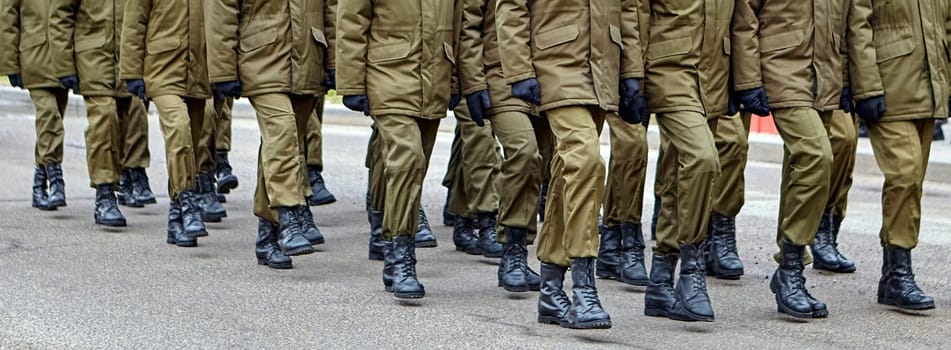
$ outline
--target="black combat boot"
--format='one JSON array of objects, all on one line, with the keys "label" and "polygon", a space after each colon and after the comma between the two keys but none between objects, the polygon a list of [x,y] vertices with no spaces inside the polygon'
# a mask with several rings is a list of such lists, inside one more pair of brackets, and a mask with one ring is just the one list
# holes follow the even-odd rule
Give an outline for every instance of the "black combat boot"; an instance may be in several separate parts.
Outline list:
[{"label": "black combat boot", "polygon": [[677,264],[678,258],[676,255],[661,256],[655,252],[652,258],[652,265],[649,277],[650,281],[645,293],[645,315],[655,317],[669,317],[677,303],[676,293],[674,289],[674,270]]},{"label": "black combat boot", "polygon": [[184,228],[187,236],[192,237],[204,237],[208,235],[205,225],[203,221],[198,196],[191,190],[183,191],[178,194],[178,203],[181,208]]},{"label": "black combat boot", "polygon": [[475,219],[464,217],[458,214],[455,218],[456,221],[453,226],[453,240],[456,251],[463,251],[473,255],[481,255],[482,253],[478,243],[478,237],[475,231],[477,228],[477,223]]},{"label": "black combat boot", "polygon": [[102,184],[96,186],[96,198],[94,214],[94,220],[96,224],[113,227],[122,227],[126,226],[126,220],[122,213],[119,211],[116,197],[115,196],[113,184]]},{"label": "black combat boot", "polygon": [[712,213],[709,223],[707,241],[706,262],[707,274],[722,279],[732,280],[739,279],[744,273],[744,267],[738,255],[736,236],[735,218],[720,215],[716,213]]},{"label": "black combat boot", "polygon": [[542,262],[541,265],[541,283],[538,304],[538,322],[544,324],[566,324],[571,301],[563,289],[564,277],[568,269],[567,267]]},{"label": "black combat boot", "polygon": [[507,241],[504,245],[503,254],[500,261],[498,271],[498,286],[503,287],[506,291],[513,292],[526,292],[530,290],[530,285],[528,274],[526,239],[527,233],[525,229],[505,227]]},{"label": "black combat boot", "polygon": [[385,242],[382,236],[382,225],[384,212],[371,210],[369,218],[371,230],[369,238],[368,255],[370,260],[385,260],[385,252],[384,248]]},{"label": "black combat boot", "polygon": [[393,256],[393,279],[392,290],[396,298],[401,299],[419,299],[425,297],[425,291],[424,287],[418,280],[416,272],[416,266],[415,243],[413,237],[404,235],[393,238],[393,248],[390,254]]},{"label": "black combat boot", "polygon": [[477,244],[483,256],[489,258],[500,258],[503,253],[503,248],[501,244],[497,242],[497,213],[484,213],[478,214],[476,219],[479,230],[478,240]]},{"label": "black combat boot", "polygon": [[934,299],[926,294],[917,286],[912,268],[911,250],[895,247],[884,247],[884,253],[885,261],[882,278],[879,285],[878,294],[878,304],[892,305],[902,309],[915,310],[926,310],[935,308]]},{"label": "black combat boot", "polygon": [[182,247],[197,247],[197,241],[196,237],[187,235],[184,228],[182,210],[180,206],[176,201],[171,201],[168,214],[167,233],[167,243]]},{"label": "black combat boot", "polygon": [[275,225],[263,219],[259,219],[258,226],[258,234],[255,245],[255,254],[259,265],[265,265],[271,268],[278,269],[291,269],[293,265],[291,258],[285,255],[281,250],[278,243],[277,233],[278,229]]},{"label": "black combat boot", "polygon": [[64,183],[62,168],[60,163],[52,163],[47,165],[46,166],[46,172],[49,185],[48,206],[54,208],[63,207],[67,206],[65,195],[65,181]]},{"label": "black combat boot", "polygon": [[143,203],[137,201],[133,193],[133,184],[131,170],[127,168],[123,168],[120,174],[118,191],[116,193],[118,204],[134,208],[138,208],[145,207]]},{"label": "black combat boot", "polygon": [[280,231],[279,229],[279,246],[284,254],[290,256],[306,255],[316,252],[309,241],[304,237],[301,229],[301,225],[297,207],[278,207]]},{"label": "black combat boot", "polygon": [[227,211],[217,200],[217,193],[214,187],[214,183],[210,174],[204,173],[199,173],[197,176],[198,198],[202,212],[204,222],[221,222],[223,218],[227,217]]},{"label": "black combat boot", "polygon": [[393,241],[383,241],[383,247],[384,261],[382,273],[382,279],[386,292],[393,292],[394,268],[397,260],[395,255],[392,254],[394,245]]},{"label": "black combat boot", "polygon": [[32,190],[32,207],[42,210],[54,210],[57,208],[49,205],[47,189],[47,180],[45,168],[39,167],[35,167],[34,172],[34,176]]},{"label": "black combat boot", "polygon": [[318,245],[326,243],[324,237],[316,225],[312,212],[309,206],[302,205],[297,207],[298,208],[299,218],[301,225],[301,230],[304,237],[313,245]]},{"label": "black combat boot", "polygon": [[549,188],[549,180],[543,180],[540,186],[539,198],[538,203],[538,221],[542,223],[545,219],[545,211],[547,203],[548,192]]},{"label": "black combat boot", "polygon": [[571,269],[573,285],[572,288],[573,299],[565,323],[561,325],[566,328],[579,329],[606,329],[611,328],[611,320],[609,315],[603,308],[600,302],[595,284],[595,258],[573,258],[571,261]]},{"label": "black combat boot", "polygon": [[132,193],[136,201],[144,205],[147,204],[153,204],[157,203],[155,196],[150,187],[148,176],[144,168],[130,168],[130,176],[132,183]]},{"label": "black combat boot", "polygon": [[651,229],[651,241],[656,241],[656,232],[658,219],[661,208],[661,197],[655,194],[654,199],[654,205],[652,214]]},{"label": "black combat boot", "polygon": [[805,286],[806,279],[803,275],[804,268],[803,263],[804,246],[798,246],[784,239],[781,245],[781,261],[770,282],[770,287],[775,296],[778,311],[799,318],[827,318],[828,312],[826,305],[811,296]]},{"label": "black combat boot", "polygon": [[416,247],[423,248],[430,248],[437,247],[438,244],[436,238],[433,233],[425,212],[420,205],[418,213],[418,229],[415,235],[415,241]]},{"label": "black combat boot", "polygon": [[233,174],[233,169],[228,158],[228,151],[216,151],[216,166],[217,192],[220,194],[229,194],[232,189],[236,189],[239,185],[239,181],[236,175]]},{"label": "black combat boot", "polygon": [[621,247],[619,267],[619,280],[624,283],[636,286],[647,286],[649,281],[644,260],[644,253],[645,245],[641,225],[633,223],[624,223],[620,225],[621,237]]},{"label": "black combat boot", "polygon": [[598,277],[608,279],[619,279],[619,269],[621,257],[621,234],[619,225],[599,225],[600,239],[599,250],[596,265],[596,273]]},{"label": "black combat boot", "polygon": [[446,201],[445,202],[442,213],[443,217],[443,222],[444,226],[448,226],[452,227],[454,225],[456,218],[456,214],[452,213],[449,209],[449,203],[451,195],[451,191],[447,191]]},{"label": "black combat boot", "polygon": [[837,247],[837,232],[842,220],[838,220],[838,225],[831,208],[827,208],[824,212],[811,249],[813,257],[813,269],[822,270],[839,273],[851,273],[856,271],[855,265],[841,254]]},{"label": "black combat boot", "polygon": [[321,174],[321,169],[316,166],[308,165],[307,168],[309,180],[312,189],[313,195],[307,199],[311,206],[327,205],[336,202],[335,196],[327,190],[324,179]]},{"label": "black combat boot", "polygon": [[714,321],[714,314],[707,290],[705,278],[706,276],[704,262],[704,247],[700,245],[680,245],[680,251],[681,259],[680,274],[675,289],[677,303],[668,317],[675,320],[686,321],[703,321],[710,322]]}]

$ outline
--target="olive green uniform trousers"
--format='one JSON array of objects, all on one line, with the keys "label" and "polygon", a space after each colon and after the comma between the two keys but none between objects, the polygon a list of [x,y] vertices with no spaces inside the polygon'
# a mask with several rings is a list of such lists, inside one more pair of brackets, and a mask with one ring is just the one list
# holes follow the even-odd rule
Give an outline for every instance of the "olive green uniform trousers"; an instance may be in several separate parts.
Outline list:
[{"label": "olive green uniform trousers", "polygon": [[118,184],[120,173],[123,167],[147,167],[149,162],[148,139],[148,121],[143,102],[139,98],[106,96],[83,96],[87,111],[87,126],[84,133],[86,145],[86,158],[91,187],[106,184]]},{"label": "olive green uniform trousers", "polygon": [[720,174],[720,165],[712,129],[716,129],[717,118],[708,118],[699,113],[686,111],[659,114],[656,116],[662,137],[662,151],[658,161],[657,182],[661,199],[661,209],[658,216],[655,253],[661,255],[679,255],[681,244],[698,245],[706,239],[707,226],[712,208],[715,187]]},{"label": "olive green uniform trousers", "polygon": [[598,230],[598,219],[604,195],[605,182],[605,165],[600,153],[600,135],[606,116],[613,114],[592,106],[574,106],[554,109],[547,111],[547,116],[555,142],[554,156],[551,165],[551,179],[544,221],[538,242],[537,255],[541,262],[569,267],[571,258],[597,257],[599,243]]},{"label": "olive green uniform trousers", "polygon": [[913,249],[917,246],[920,227],[921,211],[921,199],[923,192],[923,184],[929,160],[935,119],[923,119],[903,121],[887,121],[868,125],[869,136],[876,160],[885,178],[882,194],[882,212],[883,216],[880,237],[882,246],[898,247],[905,249]]},{"label": "olive green uniform trousers", "polygon": [[[382,232],[384,239],[389,240],[397,236],[414,236],[418,228],[418,211],[422,194],[423,183],[434,145],[440,120],[419,118],[402,115],[379,115],[374,117],[378,143],[370,146],[375,152],[379,152],[383,162],[383,201],[384,214]],[[374,195],[373,201],[380,201],[380,196]],[[380,171],[371,169],[371,174]],[[375,206],[375,210],[383,210]]]},{"label": "olive green uniform trousers", "polygon": [[312,194],[304,162],[304,146],[307,127],[317,100],[316,96],[279,93],[272,93],[249,97],[257,115],[257,120],[261,136],[261,144],[258,154],[257,184],[254,196],[254,214],[258,217],[274,223],[278,222],[277,208],[307,205],[305,198]]},{"label": "olive green uniform trousers", "polygon": [[230,97],[225,99],[220,110],[217,114],[217,119],[215,143],[215,147],[216,151],[227,152],[231,151],[232,123],[232,111],[234,102],[233,98]]},{"label": "olive green uniform trousers", "polygon": [[[539,144],[551,144],[552,138],[551,131],[547,119],[533,116],[523,112],[511,111],[503,111],[490,116],[492,121],[491,126],[502,148],[502,156],[498,186],[503,191],[499,191],[499,212],[498,221],[501,226],[507,227],[527,229],[526,243],[530,244],[534,243],[537,230],[539,191],[544,169],[548,167],[539,151]],[[497,242],[507,243],[507,233],[504,229],[498,231]]]},{"label": "olive green uniform trousers", "polygon": [[455,138],[453,145],[449,169],[443,183],[448,185],[450,195],[449,202],[449,210],[454,213],[463,217],[473,218],[480,214],[497,212],[499,207],[498,179],[501,160],[490,120],[485,120],[485,127],[479,127],[471,118],[465,101],[461,101],[454,111],[456,122]]},{"label": "olive green uniform trousers", "polygon": [[830,182],[830,193],[826,210],[832,210],[832,214],[836,217],[845,217],[848,199],[848,194],[853,182],[853,173],[855,166],[858,138],[857,132],[858,126],[858,118],[841,110],[832,112],[831,117],[823,120],[829,136],[833,157]]},{"label": "olive green uniform trousers", "polygon": [[325,95],[322,94],[317,97],[316,105],[308,124],[306,136],[305,161],[307,166],[312,166],[316,167],[318,171],[323,171],[322,144],[322,121],[324,113],[324,109]]},{"label": "olive green uniform trousers", "polygon": [[609,128],[611,144],[611,153],[608,168],[607,181],[604,198],[603,223],[607,225],[618,225],[624,223],[640,224],[642,219],[643,201],[647,171],[648,148],[647,139],[647,128],[640,124],[629,124],[616,115],[606,117]]},{"label": "olive green uniform trousers", "polygon": [[742,112],[732,116],[723,116],[717,117],[714,126],[713,133],[720,163],[720,170],[721,174],[717,182],[712,211],[724,217],[737,217],[745,202],[745,171],[748,158],[749,145],[748,141],[751,121],[751,114],[747,112]]},{"label": "olive green uniform trousers", "polygon": [[217,140],[219,121],[226,105],[226,101],[213,98],[206,101],[205,114],[205,118],[202,127],[201,136],[197,161],[198,163],[198,173],[215,174],[216,166],[216,156]]},{"label": "olive green uniform trousers", "polygon": [[50,164],[63,162],[63,147],[65,132],[63,125],[63,117],[65,113],[68,101],[68,90],[56,88],[35,88],[29,90],[30,96],[36,110],[35,125],[36,138],[35,151],[35,162],[37,166],[41,167]]},{"label": "olive green uniform trousers", "polygon": [[197,172],[197,160],[201,151],[200,140],[202,135],[205,111],[205,100],[171,95],[164,95],[152,98],[159,113],[159,120],[165,143],[167,169],[168,173],[168,192],[172,200],[176,200],[179,192],[194,189]]},{"label": "olive green uniform trousers", "polygon": [[120,101],[119,119],[118,121],[120,138],[119,143],[119,147],[121,163],[123,168],[148,168],[150,164],[149,132],[148,110],[143,100],[129,96],[128,108],[124,116]]}]

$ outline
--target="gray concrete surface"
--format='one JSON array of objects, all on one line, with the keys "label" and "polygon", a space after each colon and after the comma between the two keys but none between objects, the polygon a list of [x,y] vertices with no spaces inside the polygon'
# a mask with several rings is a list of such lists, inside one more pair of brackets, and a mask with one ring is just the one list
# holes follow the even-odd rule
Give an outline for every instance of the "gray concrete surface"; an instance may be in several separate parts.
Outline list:
[{"label": "gray concrete surface", "polygon": [[[804,321],[778,315],[767,281],[775,266],[772,260],[780,171],[775,163],[754,161],[748,167],[747,205],[738,220],[739,246],[748,274],[738,281],[709,280],[709,289],[717,315],[715,323],[689,324],[643,316],[643,289],[600,280],[598,284],[603,302],[615,322],[611,330],[575,331],[535,323],[535,293],[509,294],[495,286],[496,261],[453,252],[449,228],[438,223],[445,192],[440,183],[448,158],[451,133],[440,133],[425,186],[424,204],[441,244],[438,248],[419,250],[419,274],[429,293],[420,303],[399,303],[381,289],[380,263],[366,260],[366,218],[363,208],[366,174],[363,164],[369,121],[349,113],[329,112],[325,129],[326,181],[340,201],[314,210],[327,241],[316,254],[295,258],[295,270],[277,271],[256,265],[252,252],[256,226],[250,207],[258,135],[252,119],[240,118],[235,121],[233,163],[242,183],[226,204],[230,215],[222,224],[209,224],[210,236],[200,240],[198,248],[179,248],[163,243],[167,203],[163,145],[154,115],[151,119],[153,165],[149,172],[160,203],[143,209],[122,208],[130,223],[126,229],[106,230],[92,224],[93,190],[88,187],[83,148],[84,118],[67,117],[65,170],[69,207],[45,213],[30,208],[29,197],[32,168],[33,120],[29,112],[16,112],[7,100],[0,107],[0,158],[5,186],[0,186],[0,349],[213,349],[368,349],[444,348],[453,349],[593,349],[597,348],[810,349],[938,349],[950,347],[951,253],[951,185],[932,181],[926,184],[920,248],[914,252],[919,284],[937,299],[938,310],[910,314],[874,303],[881,256],[877,235],[880,220],[880,175],[858,173],[841,239],[842,249],[858,263],[859,271],[845,276],[806,271],[811,293],[831,305],[829,319]],[[651,213],[652,198],[646,197],[644,215]],[[532,251],[531,265],[538,268]]]}]

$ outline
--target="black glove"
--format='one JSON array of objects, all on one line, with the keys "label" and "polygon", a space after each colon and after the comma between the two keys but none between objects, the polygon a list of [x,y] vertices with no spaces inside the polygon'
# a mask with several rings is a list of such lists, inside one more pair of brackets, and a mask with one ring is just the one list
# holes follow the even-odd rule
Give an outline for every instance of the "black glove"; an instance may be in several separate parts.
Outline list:
[{"label": "black glove", "polygon": [[619,89],[621,99],[619,107],[619,115],[625,121],[630,124],[642,124],[646,127],[650,119],[650,115],[645,96],[640,95],[640,83],[638,79],[632,78],[622,80]]},{"label": "black glove", "polygon": [[229,97],[238,98],[241,96],[243,89],[241,82],[237,80],[232,81],[220,82],[213,84],[213,89],[215,97],[220,100],[223,100]]},{"label": "black glove", "polygon": [[59,78],[61,85],[68,90],[72,89],[75,94],[79,94],[79,80],[77,75],[72,75],[68,76]]},{"label": "black glove", "polygon": [[760,116],[762,117],[769,116],[770,113],[766,91],[763,87],[751,89],[737,92],[737,97],[744,110]]},{"label": "black glove", "polygon": [[336,73],[335,69],[331,69],[327,71],[326,70],[325,78],[322,84],[326,87],[330,89],[335,89],[336,87]]},{"label": "black glove", "polygon": [[23,89],[23,85],[22,76],[19,74],[13,74],[8,76],[9,81],[11,85],[11,86]]},{"label": "black glove", "polygon": [[349,109],[354,111],[363,112],[365,116],[370,116],[370,109],[367,96],[365,95],[349,95],[343,97],[343,102],[345,106]]},{"label": "black glove", "polygon": [[840,97],[840,109],[847,113],[851,113],[853,109],[852,97],[850,87],[845,87],[842,91]]},{"label": "black glove", "polygon": [[458,105],[460,102],[462,97],[458,94],[451,94],[450,97],[448,109],[451,110],[455,110]]},{"label": "black glove", "polygon": [[885,101],[884,96],[877,96],[862,100],[857,102],[855,108],[856,113],[868,124],[873,124],[879,121],[884,116],[885,110]]},{"label": "black glove", "polygon": [[535,105],[541,105],[540,86],[538,82],[535,78],[530,78],[515,83],[511,85],[511,91],[513,96]]},{"label": "black glove", "polygon": [[145,84],[143,79],[134,79],[130,80],[126,80],[126,91],[136,96],[144,101],[145,99]]},{"label": "black glove", "polygon": [[728,92],[727,110],[726,115],[731,116],[736,115],[739,111],[740,107],[736,97],[736,94],[731,87]]},{"label": "black glove", "polygon": [[468,110],[471,118],[479,127],[484,127],[485,113],[491,106],[491,102],[487,90],[481,90],[466,96]]}]

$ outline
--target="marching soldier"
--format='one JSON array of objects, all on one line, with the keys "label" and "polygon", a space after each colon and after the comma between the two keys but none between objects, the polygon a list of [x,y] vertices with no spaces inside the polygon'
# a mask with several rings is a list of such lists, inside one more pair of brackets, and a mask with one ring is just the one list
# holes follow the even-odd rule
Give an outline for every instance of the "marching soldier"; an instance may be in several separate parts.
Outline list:
[{"label": "marching soldier", "polygon": [[[598,242],[598,216],[604,192],[605,165],[600,155],[599,136],[605,118],[618,111],[619,99],[629,110],[621,112],[630,117],[629,122],[642,122],[647,115],[645,108],[634,108],[635,101],[641,102],[639,81],[643,76],[636,22],[636,5],[633,1],[617,2],[601,2],[581,0],[535,1],[499,0],[495,11],[504,82],[511,85],[511,95],[539,106],[539,111],[546,114],[555,140],[550,189],[544,223],[538,247],[538,257],[542,262],[538,322],[583,329],[611,327],[610,316],[602,309],[595,284],[595,260]],[[572,272],[574,298],[570,301],[563,289],[563,278],[570,265]],[[624,91],[619,94],[618,83],[620,77]]]},{"label": "marching soldier", "polygon": [[32,193],[32,206],[41,210],[54,210],[59,207],[66,206],[65,187],[62,170],[64,133],[63,118],[68,102],[68,90],[64,89],[55,75],[49,68],[53,64],[51,46],[48,36],[50,2],[46,0],[5,0],[0,3],[0,63],[0,74],[7,75],[12,86],[28,89],[33,103],[36,109],[36,125],[35,164]]},{"label": "marching soldier", "polygon": [[[306,138],[306,148],[305,157],[309,183],[312,189],[313,195],[308,198],[309,205],[314,206],[331,204],[336,202],[336,198],[326,187],[322,173],[324,168],[322,155],[323,147],[322,127],[323,121],[325,96],[326,92],[319,94],[315,110],[309,121]],[[335,29],[329,28],[327,31],[328,38]],[[328,79],[332,74],[332,67],[328,72]],[[329,15],[328,18],[335,18],[335,15]]]},{"label": "marching soldier", "polygon": [[217,185],[218,201],[222,203],[226,201],[225,195],[239,186],[239,181],[237,177],[234,173],[229,158],[229,154],[231,150],[232,122],[232,111],[234,102],[234,98],[228,97],[222,102],[220,110],[216,114],[217,123],[215,127],[215,170]]},{"label": "marching soldier", "polygon": [[200,144],[204,114],[205,101],[210,95],[206,62],[202,2],[197,0],[140,0],[127,2],[122,27],[119,78],[125,81],[127,91],[143,100],[147,97],[156,105],[165,143],[169,182],[170,208],[168,218],[168,234],[167,243],[183,247],[193,247],[197,245],[197,237],[207,235],[201,212],[196,183],[197,169],[197,159],[202,151]]},{"label": "marching soldier", "polygon": [[858,114],[866,123],[876,160],[885,176],[882,199],[883,217],[880,233],[883,256],[882,274],[878,287],[878,303],[905,309],[917,310],[934,308],[934,299],[926,294],[917,286],[912,268],[911,251],[917,246],[920,224],[922,188],[928,162],[935,120],[948,118],[951,79],[947,45],[951,31],[951,3],[939,0],[914,0],[898,2],[875,0],[853,0],[853,12],[850,20],[849,43],[849,62],[852,92]]},{"label": "marching soldier", "polygon": [[[292,268],[291,256],[314,253],[313,245],[324,243],[324,238],[316,226],[306,198],[312,194],[307,177],[304,158],[307,127],[319,96],[324,90],[324,79],[328,66],[326,52],[333,49],[333,42],[328,42],[324,32],[333,2],[289,0],[276,1],[262,0],[251,1],[218,0],[207,2],[209,46],[211,61],[220,63],[211,67],[211,78],[217,98],[247,96],[255,109],[262,139],[258,157],[258,184],[255,192],[254,211],[259,220],[256,254],[259,264],[279,269]],[[263,20],[243,21],[239,19],[253,15]]]},{"label": "marching soldier", "polygon": [[[151,189],[146,171],[150,164],[148,107],[142,100],[132,99],[130,111],[127,118],[120,118],[118,123],[120,139],[118,148],[121,160],[122,170],[119,176],[119,188],[117,194],[118,204],[130,207],[142,207],[146,205],[158,203]],[[124,89],[119,93],[125,93]],[[117,15],[121,16],[121,12]]]},{"label": "marching soldier", "polygon": [[196,180],[199,202],[202,212],[202,217],[205,222],[221,222],[223,218],[227,217],[227,211],[218,200],[218,196],[216,176],[217,160],[215,147],[217,131],[218,119],[224,106],[224,99],[211,98],[205,102],[205,115],[203,122],[200,141],[198,145],[199,149],[198,156],[196,160],[198,172]]}]

